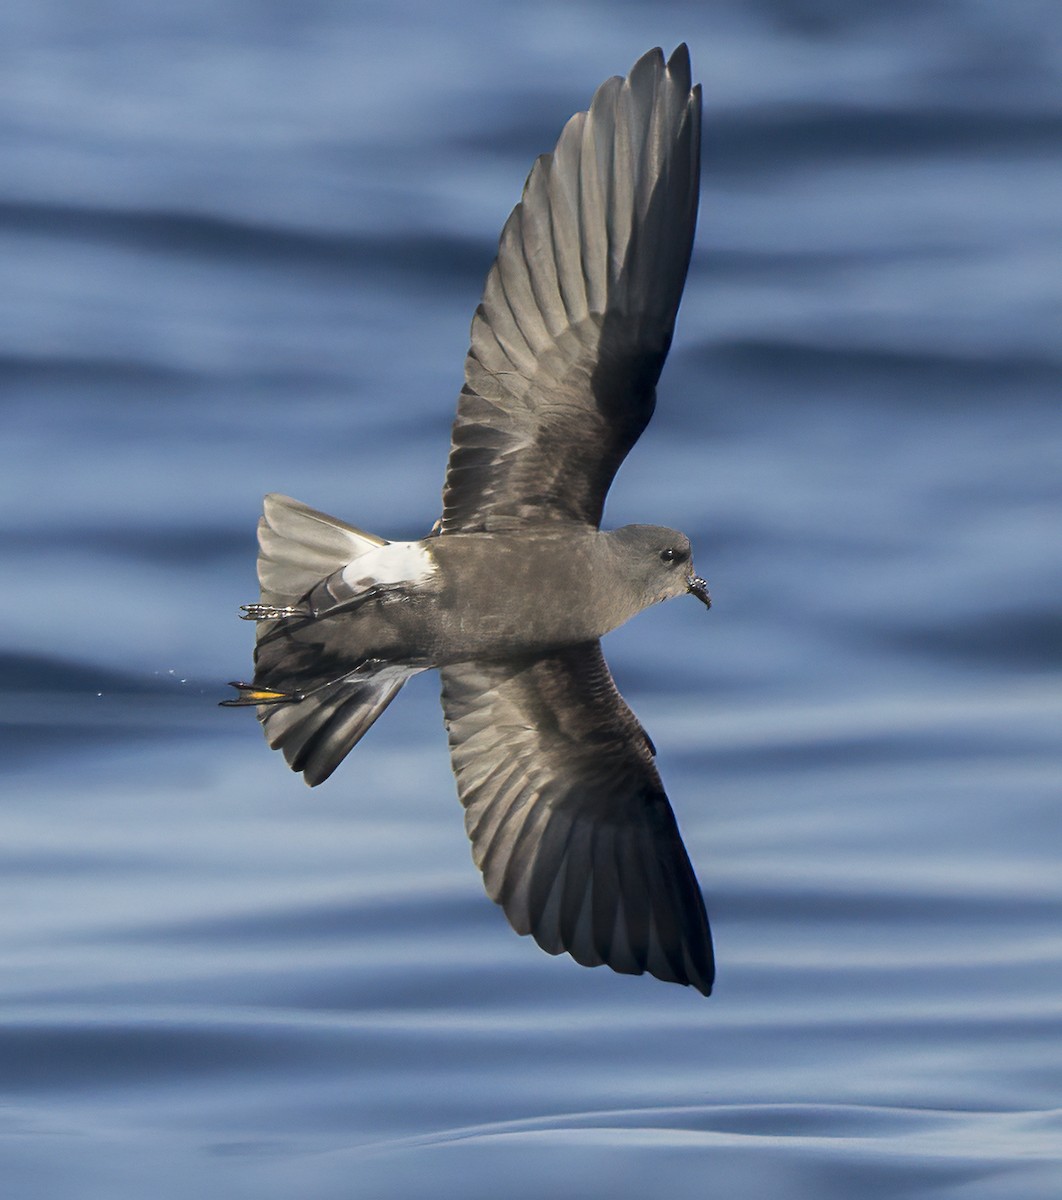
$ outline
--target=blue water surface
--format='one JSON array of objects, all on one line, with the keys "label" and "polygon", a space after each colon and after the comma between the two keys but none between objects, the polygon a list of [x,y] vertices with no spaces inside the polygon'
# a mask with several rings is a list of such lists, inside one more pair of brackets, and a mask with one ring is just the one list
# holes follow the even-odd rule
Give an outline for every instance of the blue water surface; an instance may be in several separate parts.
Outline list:
[{"label": "blue water surface", "polygon": [[[526,1198],[626,1196],[1051,1200],[1062,1194],[1062,403],[1062,8],[1045,0],[718,0],[712,3],[247,3],[15,0],[0,11],[0,458],[2,833],[0,837],[0,1177],[11,1200]],[[554,960],[512,933],[471,867],[431,674],[417,678],[329,783],[311,793],[264,744],[252,718],[216,709],[226,680],[248,676],[251,632],[235,611],[254,596],[254,526],[263,492],[279,490],[391,538],[422,536],[435,518],[470,318],[501,227],[531,163],[599,84],[653,45],[686,41],[706,90],[702,218],[688,287],[654,422],[618,477],[606,518],[674,524],[689,532],[716,606],[675,603],[648,613],[606,640],[617,681],[649,731],[712,916],[720,968],[715,996]]]}]

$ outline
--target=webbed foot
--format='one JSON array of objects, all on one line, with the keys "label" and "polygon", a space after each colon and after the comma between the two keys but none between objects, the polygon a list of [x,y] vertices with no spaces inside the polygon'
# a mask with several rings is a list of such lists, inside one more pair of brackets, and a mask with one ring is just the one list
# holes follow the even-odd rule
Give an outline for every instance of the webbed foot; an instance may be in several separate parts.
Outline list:
[{"label": "webbed foot", "polygon": [[232,681],[228,684],[238,691],[237,697],[220,701],[218,706],[237,707],[292,703],[297,703],[303,700],[303,694],[298,692],[284,692],[250,683]]}]

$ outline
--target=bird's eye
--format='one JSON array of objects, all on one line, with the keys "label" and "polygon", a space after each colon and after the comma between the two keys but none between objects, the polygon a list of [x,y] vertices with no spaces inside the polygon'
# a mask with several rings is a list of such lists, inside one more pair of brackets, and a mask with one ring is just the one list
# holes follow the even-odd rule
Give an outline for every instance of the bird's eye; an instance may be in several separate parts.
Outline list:
[{"label": "bird's eye", "polygon": [[660,559],[665,563],[672,563],[677,557],[675,549],[667,548],[660,552]]}]

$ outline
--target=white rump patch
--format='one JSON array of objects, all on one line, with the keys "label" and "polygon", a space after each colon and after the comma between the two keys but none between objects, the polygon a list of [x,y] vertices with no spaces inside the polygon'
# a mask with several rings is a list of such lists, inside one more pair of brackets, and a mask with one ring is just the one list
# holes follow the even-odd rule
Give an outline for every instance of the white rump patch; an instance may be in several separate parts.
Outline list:
[{"label": "white rump patch", "polygon": [[369,550],[347,565],[342,572],[343,581],[355,592],[375,586],[405,583],[416,586],[424,584],[437,571],[437,564],[430,552],[422,542],[401,542],[395,541]]}]

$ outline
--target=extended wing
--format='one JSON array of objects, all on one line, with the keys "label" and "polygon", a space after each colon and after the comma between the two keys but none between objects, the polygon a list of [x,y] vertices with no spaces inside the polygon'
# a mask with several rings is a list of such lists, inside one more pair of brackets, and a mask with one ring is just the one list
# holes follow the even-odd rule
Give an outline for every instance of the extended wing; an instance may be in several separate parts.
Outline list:
[{"label": "extended wing", "polygon": [[599,525],[607,491],[618,467],[651,418],[655,402],[655,386],[667,353],[691,255],[699,193],[700,87],[691,88],[688,49],[681,45],[666,64],[658,48],[637,61],[626,80],[614,76],[598,89],[588,112],[575,114],[567,124],[553,153],[536,160],[520,202],[508,220],[475,317],[444,489],[443,533],[508,528],[561,520]]},{"label": "extended wing", "polygon": [[615,688],[597,641],[541,657],[500,663],[469,663],[442,669],[442,696],[455,774],[476,861],[490,897],[502,906],[512,926],[554,955],[565,951],[584,966],[605,964],[622,973],[649,973],[661,979],[691,985],[708,996],[714,976],[711,938],[702,896],[654,763],[651,742]]}]

